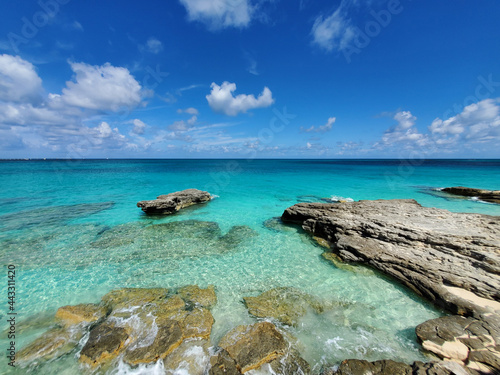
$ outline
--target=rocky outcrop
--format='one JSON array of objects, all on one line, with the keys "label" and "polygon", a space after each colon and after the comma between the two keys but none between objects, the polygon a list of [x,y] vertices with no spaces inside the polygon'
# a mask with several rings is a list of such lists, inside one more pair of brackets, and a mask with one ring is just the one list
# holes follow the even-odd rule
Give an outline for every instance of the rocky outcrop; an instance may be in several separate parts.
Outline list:
[{"label": "rocky outcrop", "polygon": [[464,315],[471,315],[478,311],[485,312],[500,311],[500,277],[500,218],[486,215],[453,213],[441,209],[421,207],[415,200],[378,200],[331,204],[297,204],[287,209],[281,217],[284,222],[301,224],[303,229],[315,236],[324,239],[328,245],[343,261],[364,263],[394,277],[416,292],[450,311]]},{"label": "rocky outcrop", "polygon": [[442,189],[442,191],[450,194],[462,196],[467,197],[475,197],[480,200],[487,202],[500,204],[500,190],[487,190],[481,189],[471,188],[460,186],[456,187],[450,187]]},{"label": "rocky outcrop", "polygon": [[137,203],[137,207],[141,208],[146,214],[151,214],[155,215],[160,214],[172,214],[184,208],[209,201],[212,197],[208,192],[195,189],[188,189],[176,192],[165,195],[158,196],[157,199],[148,201],[141,201]]},{"label": "rocky outcrop", "polygon": [[486,374],[494,373],[500,369],[500,317],[491,314],[482,316],[480,319],[470,317],[454,316],[448,316],[430,320],[419,325],[416,329],[416,333],[424,349],[428,350],[444,360],[452,360],[466,365],[470,368]]},{"label": "rocky outcrop", "polygon": [[[298,204],[287,209],[281,217],[284,222],[301,224],[303,229],[320,239],[343,261],[367,264],[395,278],[411,289],[440,306],[465,317],[458,316],[442,318],[423,323],[417,329],[417,334],[425,349],[444,359],[461,366],[465,364],[470,372],[478,371],[482,374],[500,373],[498,338],[500,299],[500,218],[486,215],[454,213],[441,209],[421,207],[415,200],[378,200],[333,204]],[[431,370],[428,363],[416,372],[414,366],[409,374],[448,373]],[[365,374],[346,369],[338,374]],[[383,370],[368,370],[378,374]],[[356,361],[355,366],[363,365]]]},{"label": "rocky outcrop", "polygon": [[291,349],[289,344],[284,337],[271,322],[260,322],[249,326],[238,326],[226,334],[220,341],[218,345],[222,350],[210,359],[211,367],[208,374],[243,374],[251,370],[258,369],[265,365],[270,367],[273,372],[278,375],[299,374],[309,374],[310,371],[309,366],[298,354]]},{"label": "rocky outcrop", "polygon": [[363,360],[351,359],[343,361],[337,370],[328,370],[323,372],[323,375],[475,375],[474,373],[460,365],[452,362],[432,362],[428,363],[416,362],[411,365],[390,360],[385,360],[370,362]]},{"label": "rocky outcrop", "polygon": [[287,287],[281,287],[269,290],[256,297],[244,297],[244,301],[248,309],[249,313],[257,317],[264,318],[273,318],[284,324],[294,326],[297,324],[299,318],[306,314],[307,310],[310,309],[320,314],[323,310],[322,304],[313,297],[295,288]]},{"label": "rocky outcrop", "polygon": [[[165,366],[172,369],[188,367],[193,370],[189,373],[202,375],[209,360],[208,343],[214,319],[209,309],[217,303],[214,287],[203,289],[194,284],[172,291],[162,288],[147,289],[127,288],[112,291],[103,296],[100,304],[87,304],[61,307],[56,314],[57,325],[18,353],[18,358],[23,365],[33,365],[41,362],[58,358],[72,351],[76,351],[79,342],[86,333],[88,337],[79,353],[80,362],[88,365],[91,369],[106,372],[119,358],[131,366],[155,363],[159,360],[164,360]],[[205,353],[206,364],[200,364],[200,357],[192,356],[198,353]],[[185,359],[193,357],[190,362]]]}]

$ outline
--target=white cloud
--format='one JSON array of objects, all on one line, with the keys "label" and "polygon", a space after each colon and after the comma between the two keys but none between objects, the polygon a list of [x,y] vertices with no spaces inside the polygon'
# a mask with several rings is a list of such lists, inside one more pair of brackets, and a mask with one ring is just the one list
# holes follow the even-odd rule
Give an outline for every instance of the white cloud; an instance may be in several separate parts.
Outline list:
[{"label": "white cloud", "polygon": [[257,98],[253,95],[240,94],[235,97],[233,93],[236,89],[236,84],[225,81],[220,86],[215,83],[210,84],[212,89],[210,94],[206,96],[208,102],[210,106],[214,111],[223,113],[229,116],[235,116],[241,113],[245,113],[249,110],[259,108],[263,108],[268,107],[274,103],[272,93],[266,86]]},{"label": "white cloud", "polygon": [[75,81],[69,81],[65,83],[67,87],[62,90],[63,94],[53,103],[56,107],[60,102],[66,105],[100,111],[117,111],[122,107],[136,107],[141,101],[141,86],[125,67],[115,67],[108,63],[101,66],[95,66],[82,63],[77,63],[71,62],[70,65],[75,74]]},{"label": "white cloud", "polygon": [[153,54],[157,54],[163,50],[163,45],[161,41],[153,37],[152,37],[150,38],[149,38],[146,44],[147,51],[153,53]]},{"label": "white cloud", "polygon": [[382,137],[382,140],[374,145],[375,148],[383,149],[398,144],[404,144],[408,147],[413,147],[417,146],[422,147],[428,144],[428,137],[418,131],[415,125],[417,118],[408,111],[400,111],[394,115],[393,119],[397,121],[397,125],[387,130]]},{"label": "white cloud", "polygon": [[433,121],[429,128],[429,130],[438,144],[446,144],[455,143],[460,140],[464,140],[475,143],[478,142],[500,141],[500,99],[488,99],[472,104],[464,108],[461,113],[444,120],[438,118]]},{"label": "white cloud", "polygon": [[8,102],[26,102],[33,103],[40,102],[43,91],[41,78],[37,74],[33,65],[27,61],[17,56],[2,54],[0,57],[0,100]]},{"label": "white cloud", "polygon": [[232,27],[243,28],[249,25],[252,17],[255,11],[255,6],[251,5],[250,0],[180,0],[181,4],[187,9],[189,21],[199,21],[205,24],[212,29],[218,29],[228,27]]},{"label": "white cloud", "polygon": [[139,119],[134,119],[132,122],[134,126],[133,130],[132,128],[132,133],[138,135],[143,135],[147,126],[144,122]]},{"label": "white cloud", "polygon": [[332,13],[332,14],[325,18],[321,15],[316,18],[312,28],[313,42],[327,51],[340,50],[347,48],[356,35],[355,28],[351,25],[351,21],[347,17],[343,6],[344,2]]},{"label": "white cloud", "polygon": [[331,130],[334,123],[335,123],[336,119],[335,117],[330,117],[325,125],[320,126],[318,127],[312,126],[306,129],[306,128],[301,127],[301,131],[304,132],[311,132],[322,133],[327,132]]},{"label": "white cloud", "polygon": [[196,108],[190,107],[183,110],[184,109],[179,109],[178,108],[177,113],[181,114],[184,113],[189,114],[195,116],[199,115],[199,111]]}]

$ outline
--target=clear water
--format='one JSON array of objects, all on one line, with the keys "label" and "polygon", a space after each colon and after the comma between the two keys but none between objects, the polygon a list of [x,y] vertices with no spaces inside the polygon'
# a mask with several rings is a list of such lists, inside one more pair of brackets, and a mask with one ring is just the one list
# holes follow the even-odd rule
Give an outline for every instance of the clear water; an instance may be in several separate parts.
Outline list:
[{"label": "clear water", "polygon": [[[304,357],[316,371],[324,364],[335,364],[346,358],[362,358],[370,360],[389,358],[407,362],[427,359],[419,350],[414,333],[415,325],[443,314],[404,288],[364,267],[336,267],[321,257],[323,250],[298,229],[263,225],[267,220],[280,216],[287,207],[302,201],[313,201],[334,196],[355,199],[415,198],[420,204],[461,212],[472,212],[500,215],[500,206],[466,199],[446,199],[436,195],[432,188],[460,185],[498,190],[500,181],[500,161],[406,161],[217,160],[96,160],[92,161],[0,161],[0,256],[6,281],[6,264],[15,264],[17,268],[17,293],[16,300],[18,327],[16,347],[21,348],[48,328],[58,307],[70,304],[96,302],[111,289],[123,287],[177,287],[189,284],[216,285],[218,303],[213,312],[216,321],[211,340],[214,345],[229,330],[237,325],[255,322],[242,303],[243,296],[254,296],[274,287],[293,286],[321,299],[329,308],[321,316],[311,313],[305,316],[296,328],[282,327],[297,338],[296,346]],[[136,206],[136,202],[187,188],[198,188],[219,196],[207,204],[187,209],[176,215],[160,218],[148,218]],[[49,363],[31,372],[38,374],[78,374],[83,372],[72,355]],[[4,354],[6,347],[6,291],[1,311],[3,326],[0,344]],[[123,366],[113,373],[142,373]],[[7,373],[6,358],[2,354],[0,373]],[[154,373],[154,368],[146,368],[143,373]],[[24,368],[13,373],[30,372]]]}]

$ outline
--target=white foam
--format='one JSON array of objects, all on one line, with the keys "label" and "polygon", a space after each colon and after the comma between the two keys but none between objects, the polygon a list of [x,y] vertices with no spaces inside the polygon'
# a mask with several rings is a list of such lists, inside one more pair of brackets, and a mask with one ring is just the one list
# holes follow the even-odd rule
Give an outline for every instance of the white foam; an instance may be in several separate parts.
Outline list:
[{"label": "white foam", "polygon": [[354,199],[347,197],[347,198],[339,196],[332,196],[331,199],[332,202],[354,202]]},{"label": "white foam", "polygon": [[122,361],[120,361],[115,369],[111,371],[110,375],[164,375],[165,373],[164,365],[162,360],[158,360],[155,364],[151,365],[140,365],[136,368],[132,368]]}]

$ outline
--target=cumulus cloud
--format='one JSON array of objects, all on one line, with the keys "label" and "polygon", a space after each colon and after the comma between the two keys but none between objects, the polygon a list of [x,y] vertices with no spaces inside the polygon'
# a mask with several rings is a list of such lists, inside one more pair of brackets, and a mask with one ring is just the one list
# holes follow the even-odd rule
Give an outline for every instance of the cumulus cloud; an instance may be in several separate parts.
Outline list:
[{"label": "cumulus cloud", "polygon": [[33,65],[27,61],[17,56],[2,54],[0,57],[0,100],[8,102],[27,102],[31,103],[40,102],[43,91],[41,78],[37,74]]},{"label": "cumulus cloud", "polygon": [[149,38],[146,44],[146,48],[148,52],[150,52],[154,54],[157,54],[163,50],[163,45],[161,41],[153,37]]},{"label": "cumulus cloud", "polygon": [[481,143],[493,141],[500,142],[500,99],[488,99],[472,104],[464,108],[461,113],[444,120],[438,118],[433,121],[429,128],[429,130],[438,144],[446,144],[455,143],[460,140],[477,143]]},{"label": "cumulus cloud", "polygon": [[66,87],[62,91],[62,95],[53,99],[57,99],[55,104],[59,101],[66,105],[87,109],[102,111],[117,111],[122,107],[136,107],[141,101],[141,86],[125,67],[115,67],[108,63],[101,66],[95,66],[82,63],[70,62],[71,68],[75,74],[74,81],[70,81],[66,82]]},{"label": "cumulus cloud", "polygon": [[300,130],[303,132],[310,132],[323,133],[327,132],[331,130],[334,123],[335,123],[336,119],[335,117],[330,117],[325,125],[319,126],[318,127],[312,126],[308,128],[301,127]]},{"label": "cumulus cloud", "polygon": [[220,86],[215,83],[210,84],[212,89],[210,94],[206,96],[208,102],[211,108],[216,112],[224,113],[229,116],[235,116],[241,113],[245,113],[249,110],[259,108],[263,108],[271,106],[274,102],[270,88],[265,87],[262,92],[256,99],[254,95],[241,94],[234,97],[233,93],[236,89],[236,84],[225,81]]},{"label": "cumulus cloud", "polygon": [[142,121],[139,119],[135,119],[131,122],[134,126],[132,130],[132,133],[137,135],[141,135],[144,134],[145,130],[147,125]]},{"label": "cumulus cloud", "polygon": [[248,26],[255,11],[255,6],[251,5],[250,0],[180,0],[181,4],[186,8],[189,20],[202,22],[207,25],[210,29],[218,29],[228,27],[244,28]]},{"label": "cumulus cloud", "polygon": [[393,118],[397,122],[396,126],[386,130],[380,142],[375,143],[375,148],[384,148],[398,144],[405,144],[408,146],[425,146],[428,142],[428,138],[423,134],[419,132],[415,125],[417,118],[412,115],[410,111],[400,111],[395,114]]},{"label": "cumulus cloud", "polygon": [[342,50],[348,47],[356,35],[355,28],[353,27],[349,18],[347,16],[343,1],[340,6],[330,15],[326,17],[320,15],[316,18],[312,28],[313,43],[330,52],[334,50]]}]

